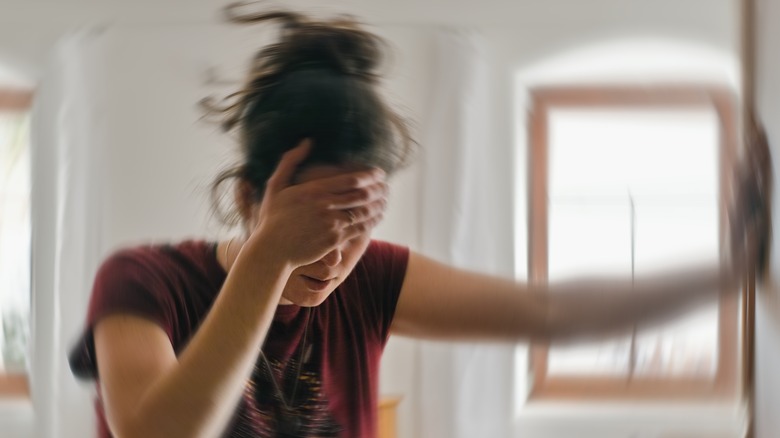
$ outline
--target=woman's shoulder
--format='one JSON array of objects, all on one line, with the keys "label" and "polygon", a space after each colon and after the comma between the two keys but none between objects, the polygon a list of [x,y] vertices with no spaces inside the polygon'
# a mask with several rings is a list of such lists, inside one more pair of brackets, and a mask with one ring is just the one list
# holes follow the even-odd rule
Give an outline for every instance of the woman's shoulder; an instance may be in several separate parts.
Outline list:
[{"label": "woman's shoulder", "polygon": [[184,264],[204,270],[214,270],[218,265],[216,261],[216,242],[199,239],[190,239],[173,242],[152,242],[140,244],[122,246],[115,249],[106,256],[101,264],[99,272],[110,271],[124,271],[130,269],[138,269],[148,271],[156,271]]},{"label": "woman's shoulder", "polygon": [[185,255],[196,256],[209,249],[215,249],[216,242],[199,239],[188,239],[186,240],[157,242],[149,242],[134,244],[127,244],[119,246],[110,251],[105,260],[120,259],[130,258],[131,259],[142,259],[146,257],[153,257],[177,252]]},{"label": "woman's shoulder", "polygon": [[409,254],[409,247],[381,240],[372,240],[360,260],[351,274],[343,284],[341,293],[332,295],[332,300],[343,300],[345,307],[354,309],[353,315],[361,315],[364,326],[377,335],[373,338],[382,345],[386,342],[398,299],[406,272]]},{"label": "woman's shoulder", "polygon": [[403,278],[405,273],[408,262],[410,249],[407,246],[377,239],[372,239],[358,264],[356,271],[357,276],[366,276],[373,281],[377,281],[383,284],[387,284],[388,278]]},{"label": "woman's shoulder", "polygon": [[225,274],[216,260],[216,242],[192,239],[175,242],[162,242],[128,245],[116,248],[104,259],[95,277],[88,307],[85,326],[81,336],[71,352],[69,360],[74,374],[82,378],[95,378],[97,374],[94,350],[93,330],[99,320],[112,314],[126,314],[141,317],[155,322],[165,331],[175,348],[180,347],[190,335],[189,328],[181,321],[199,321],[212,301]]},{"label": "woman's shoulder", "polygon": [[408,246],[403,245],[379,239],[372,239],[369,244],[364,254],[364,258],[379,258],[396,257],[404,254],[408,254],[409,250]]}]

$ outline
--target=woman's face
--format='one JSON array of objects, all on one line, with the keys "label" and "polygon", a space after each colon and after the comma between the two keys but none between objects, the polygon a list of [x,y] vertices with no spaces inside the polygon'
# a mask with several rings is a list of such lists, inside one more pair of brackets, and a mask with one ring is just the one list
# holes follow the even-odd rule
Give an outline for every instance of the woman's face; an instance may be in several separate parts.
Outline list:
[{"label": "woman's face", "polygon": [[[365,233],[344,243],[337,249],[333,250],[317,262],[296,268],[290,276],[283,292],[280,304],[293,304],[306,307],[316,306],[322,303],[344,280],[352,271],[370,243],[370,233]],[[296,182],[300,183],[333,176],[343,173],[364,169],[366,167],[326,165],[312,165],[299,172],[296,176]]]}]

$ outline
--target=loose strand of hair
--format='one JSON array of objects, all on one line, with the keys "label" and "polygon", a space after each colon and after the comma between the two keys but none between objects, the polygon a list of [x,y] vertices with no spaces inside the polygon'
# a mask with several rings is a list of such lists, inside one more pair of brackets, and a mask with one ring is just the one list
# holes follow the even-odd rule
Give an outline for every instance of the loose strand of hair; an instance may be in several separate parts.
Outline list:
[{"label": "loose strand of hair", "polygon": [[239,165],[235,165],[219,173],[211,186],[212,214],[220,219],[218,220],[231,227],[240,224],[240,214],[236,206],[225,209],[224,205],[226,204],[225,199],[231,195],[230,191],[222,189],[223,185],[234,179],[240,180],[243,174],[244,170],[243,166]]},{"label": "loose strand of hair", "polygon": [[299,26],[307,21],[303,15],[291,11],[283,10],[278,10],[262,12],[239,12],[239,10],[244,9],[252,5],[256,5],[263,2],[254,1],[256,2],[236,2],[226,5],[223,10],[223,16],[230,22],[241,24],[251,24],[266,21],[281,21],[285,28],[293,28]]}]

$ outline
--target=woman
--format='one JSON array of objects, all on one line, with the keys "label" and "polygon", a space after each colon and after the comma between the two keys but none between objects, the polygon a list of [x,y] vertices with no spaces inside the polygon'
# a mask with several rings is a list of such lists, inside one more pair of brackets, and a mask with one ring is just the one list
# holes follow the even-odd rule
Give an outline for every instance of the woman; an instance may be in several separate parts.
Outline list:
[{"label": "woman", "polygon": [[[75,374],[99,380],[97,407],[100,436],[157,437],[375,436],[379,362],[389,334],[452,340],[544,340],[609,334],[639,320],[666,316],[688,305],[709,299],[740,279],[745,259],[746,221],[755,222],[761,211],[736,219],[734,239],[737,257],[722,265],[688,270],[634,283],[585,280],[542,286],[527,285],[455,269],[393,244],[370,240],[371,231],[382,219],[387,197],[386,177],[406,162],[411,142],[402,120],[383,103],[376,90],[383,42],[346,18],[322,23],[293,13],[276,12],[232,18],[237,22],[279,21],[284,25],[278,42],[263,49],[256,57],[245,88],[235,95],[237,103],[225,109],[227,130],[237,129],[244,158],[239,166],[222,174],[215,185],[234,178],[236,214],[246,233],[240,238],[218,243],[194,241],[126,249],[106,259],[96,277],[84,336],[70,357]],[[741,199],[760,199],[754,179],[744,178]]]}]

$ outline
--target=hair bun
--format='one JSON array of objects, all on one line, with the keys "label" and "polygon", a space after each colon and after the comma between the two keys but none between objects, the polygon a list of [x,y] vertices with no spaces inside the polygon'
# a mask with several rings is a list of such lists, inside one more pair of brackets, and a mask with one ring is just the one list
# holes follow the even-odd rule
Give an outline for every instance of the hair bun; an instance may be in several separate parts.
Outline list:
[{"label": "hair bun", "polygon": [[282,44],[287,43],[291,48],[289,68],[293,69],[297,67],[320,64],[324,66],[333,67],[346,74],[365,75],[373,75],[381,59],[381,53],[380,43],[375,37],[355,28],[349,28],[335,27],[331,25],[320,23],[302,26],[294,30],[287,29]]},{"label": "hair bun", "polygon": [[[276,41],[261,48],[254,57],[244,85],[224,99],[225,104],[219,107],[208,100],[202,102],[209,114],[220,114],[224,131],[237,131],[242,156],[241,163],[220,173],[212,188],[217,213],[221,213],[222,183],[234,178],[247,183],[252,189],[253,202],[261,201],[268,180],[284,154],[305,138],[311,139],[314,146],[303,165],[314,163],[331,164],[351,163],[382,168],[388,175],[407,163],[415,143],[411,136],[405,119],[388,105],[379,91],[378,69],[387,45],[383,39],[365,30],[352,17],[343,16],[327,21],[316,21],[297,13],[286,11],[245,13],[248,3],[238,3],[227,7],[225,13],[229,20],[236,23],[254,23],[272,21],[280,26]],[[232,209],[224,218],[234,225],[240,217]]]},{"label": "hair bun", "polygon": [[279,41],[259,53],[255,60],[257,67],[265,71],[272,65],[278,74],[309,68],[323,68],[332,69],[341,73],[368,78],[376,77],[386,45],[382,39],[362,29],[360,23],[353,17],[344,14],[334,19],[321,21],[313,20],[294,12],[283,10],[259,12],[241,12],[240,10],[253,3],[235,3],[225,7],[225,15],[231,22],[249,24],[271,21],[281,22],[281,37]]}]

